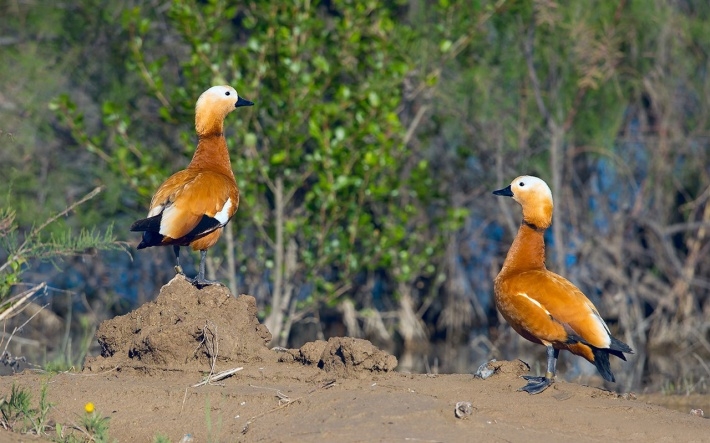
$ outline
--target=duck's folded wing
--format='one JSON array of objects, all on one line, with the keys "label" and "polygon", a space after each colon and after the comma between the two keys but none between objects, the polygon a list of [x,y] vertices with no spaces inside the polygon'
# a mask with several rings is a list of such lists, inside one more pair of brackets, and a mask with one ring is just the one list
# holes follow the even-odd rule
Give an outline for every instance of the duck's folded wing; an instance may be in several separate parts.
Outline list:
[{"label": "duck's folded wing", "polygon": [[234,182],[221,174],[208,171],[196,171],[188,169],[177,173],[170,177],[157,191],[152,201],[148,220],[154,217],[159,217],[159,233],[172,239],[193,238],[204,235],[225,225],[236,211],[239,201],[238,192]]},{"label": "duck's folded wing", "polygon": [[559,341],[562,336],[569,341],[579,341],[601,349],[608,348],[611,344],[611,335],[605,323],[594,306],[580,290],[565,278],[546,270],[525,272],[512,277],[506,281],[506,290],[511,300],[519,299],[517,304],[526,312],[520,312],[520,321],[523,327],[537,328],[543,336],[538,337],[550,341]]}]

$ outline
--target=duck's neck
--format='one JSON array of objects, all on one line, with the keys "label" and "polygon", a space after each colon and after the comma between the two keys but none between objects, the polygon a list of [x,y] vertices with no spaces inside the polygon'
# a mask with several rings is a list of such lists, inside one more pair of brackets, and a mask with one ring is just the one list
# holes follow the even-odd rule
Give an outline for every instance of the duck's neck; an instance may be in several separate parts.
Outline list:
[{"label": "duck's neck", "polygon": [[545,249],[544,236],[545,228],[540,228],[530,224],[523,222],[511,246],[501,270],[501,274],[519,272],[530,270],[545,269]]},{"label": "duck's neck", "polygon": [[205,116],[209,118],[203,118],[198,120],[196,126],[198,137],[198,142],[196,151],[188,168],[199,169],[208,169],[219,172],[229,176],[234,177],[231,167],[230,159],[226,141],[223,132],[223,118],[218,118],[214,116]]}]

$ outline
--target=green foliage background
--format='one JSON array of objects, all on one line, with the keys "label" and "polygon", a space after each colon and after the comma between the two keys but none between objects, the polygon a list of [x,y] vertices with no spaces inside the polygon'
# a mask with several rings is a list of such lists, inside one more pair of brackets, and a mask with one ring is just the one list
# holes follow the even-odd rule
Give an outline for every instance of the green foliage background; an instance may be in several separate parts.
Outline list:
[{"label": "green foliage background", "polygon": [[[424,370],[423,362],[441,358],[444,370],[463,370],[480,358],[521,353],[517,339],[497,317],[491,303],[491,284],[518,223],[518,209],[488,195],[522,173],[538,174],[552,186],[557,210],[548,241],[550,267],[574,280],[594,300],[622,338],[640,352],[624,383],[636,386],[665,364],[645,357],[664,347],[700,350],[709,325],[710,268],[706,230],[710,221],[708,151],[708,34],[710,7],[701,1],[598,2],[406,0],[96,2],[79,0],[41,8],[18,2],[0,3],[3,20],[0,41],[0,157],[8,178],[0,185],[21,232],[65,208],[98,185],[105,192],[50,229],[113,229],[119,240],[138,242],[125,228],[144,214],[151,194],[165,177],[186,165],[194,149],[193,108],[199,94],[213,84],[229,83],[256,106],[230,114],[226,122],[232,164],[244,199],[229,234],[211,254],[209,271],[236,291],[255,294],[275,341],[285,346],[336,333],[364,336],[401,355],[419,349],[413,369]],[[171,251],[152,250],[128,257],[117,251],[66,262],[63,275],[45,267],[25,268],[27,279],[67,286],[86,299],[84,312],[95,322],[154,296],[159,286],[170,278]],[[74,301],[52,305],[55,311],[72,308]],[[695,370],[690,366],[673,371],[674,376]]]}]

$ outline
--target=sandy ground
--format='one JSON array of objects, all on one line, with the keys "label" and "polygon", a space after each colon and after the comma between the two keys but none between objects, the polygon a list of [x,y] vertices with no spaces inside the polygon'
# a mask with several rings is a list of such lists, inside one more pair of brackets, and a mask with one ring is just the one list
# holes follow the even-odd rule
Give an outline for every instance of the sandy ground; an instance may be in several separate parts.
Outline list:
[{"label": "sandy ground", "polygon": [[[528,370],[521,361],[489,363],[493,375],[484,380],[469,374],[445,375],[412,375],[395,372],[396,359],[361,339],[339,338],[306,344],[301,349],[274,351],[266,347],[271,335],[257,320],[254,299],[248,296],[231,297],[225,288],[211,287],[198,291],[178,277],[163,288],[158,298],[133,312],[104,323],[97,334],[104,356],[88,359],[82,373],[64,373],[51,376],[28,372],[0,378],[0,394],[7,395],[13,384],[31,389],[36,400],[41,384],[48,381],[52,420],[64,424],[79,423],[85,402],[93,402],[100,413],[110,418],[110,436],[118,442],[148,442],[161,433],[177,443],[188,433],[195,442],[399,442],[456,442],[479,441],[545,442],[640,441],[710,441],[710,420],[652,404],[628,394],[623,396],[596,388],[559,381],[536,397],[516,390],[525,383],[519,376]],[[208,374],[243,367],[227,379],[194,388]],[[0,430],[0,442],[33,441],[37,438]],[[698,402],[708,402],[708,398],[699,395]],[[460,402],[460,417],[454,412]]]}]

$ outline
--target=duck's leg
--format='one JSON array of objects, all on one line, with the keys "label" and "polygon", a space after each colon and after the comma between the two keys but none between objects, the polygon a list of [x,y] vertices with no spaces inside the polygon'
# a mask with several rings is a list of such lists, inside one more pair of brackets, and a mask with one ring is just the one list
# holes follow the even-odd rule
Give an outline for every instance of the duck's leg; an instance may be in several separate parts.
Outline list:
[{"label": "duck's leg", "polygon": [[198,275],[193,279],[188,279],[189,282],[198,288],[215,284],[222,285],[222,283],[218,281],[208,280],[205,277],[205,269],[206,265],[205,262],[206,254],[207,250],[200,250],[201,257]]},{"label": "duck's leg", "polygon": [[176,256],[176,264],[174,269],[175,269],[176,274],[183,275],[184,277],[184,273],[182,267],[180,266],[179,253],[179,248],[181,248],[177,245],[173,245],[173,249]]},{"label": "duck's leg", "polygon": [[532,376],[523,376],[521,377],[528,381],[528,384],[518,390],[527,392],[531,394],[537,394],[543,391],[554,382],[554,379],[556,371],[556,365],[559,354],[559,350],[552,347],[552,345],[547,345],[547,371],[544,377]]}]

